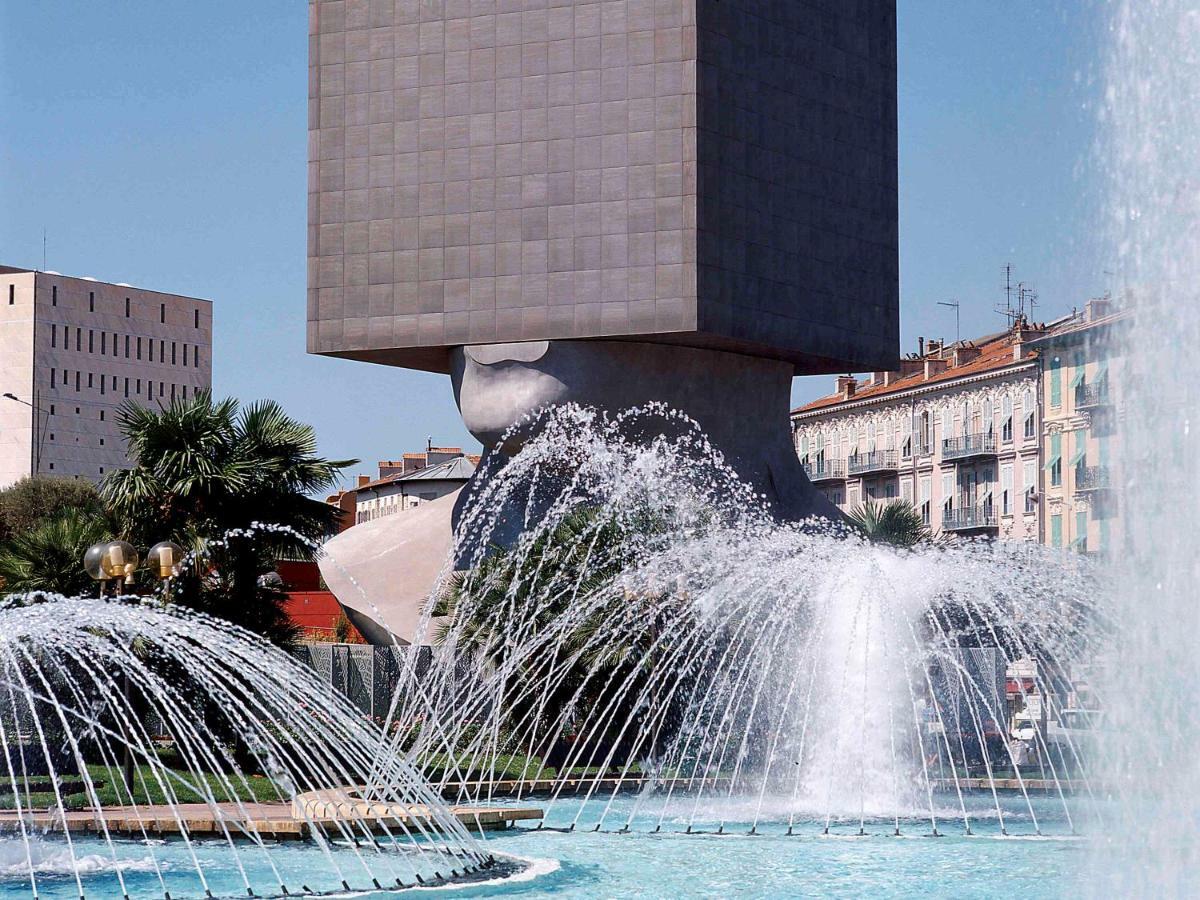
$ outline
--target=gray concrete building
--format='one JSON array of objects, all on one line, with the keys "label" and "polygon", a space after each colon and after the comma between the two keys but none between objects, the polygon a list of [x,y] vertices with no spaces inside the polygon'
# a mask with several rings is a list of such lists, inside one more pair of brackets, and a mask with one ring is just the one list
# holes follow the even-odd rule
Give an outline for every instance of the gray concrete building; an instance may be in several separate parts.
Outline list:
[{"label": "gray concrete building", "polygon": [[0,266],[0,423],[0,488],[34,473],[97,480],[128,462],[116,419],[116,409],[127,400],[155,406],[211,387],[212,308],[211,301],[55,273]]},{"label": "gray concrete building", "polygon": [[832,4],[794,0],[754,3],[713,0],[310,0],[308,348],[311,352],[445,372],[451,347],[503,342],[601,338],[677,344],[781,360],[804,372],[892,368],[898,357],[895,42],[894,2]]}]

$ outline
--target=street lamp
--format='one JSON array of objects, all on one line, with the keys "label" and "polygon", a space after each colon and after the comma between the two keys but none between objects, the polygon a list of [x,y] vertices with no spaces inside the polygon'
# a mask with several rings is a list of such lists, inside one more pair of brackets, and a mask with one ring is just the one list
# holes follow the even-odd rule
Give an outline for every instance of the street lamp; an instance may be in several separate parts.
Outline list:
[{"label": "street lamp", "polygon": [[156,577],[165,582],[179,575],[181,570],[181,564],[184,552],[180,546],[170,541],[162,541],[150,548],[146,560],[147,566]]},{"label": "street lamp", "polygon": [[133,584],[133,574],[137,569],[139,558],[136,549],[130,544],[121,540],[114,540],[105,545],[103,554],[100,561],[100,565],[107,577],[111,579],[124,580],[125,584]]},{"label": "street lamp", "polygon": [[34,438],[32,442],[31,454],[33,466],[33,475],[40,475],[41,458],[43,446],[44,430],[43,417],[48,415],[37,401],[37,394],[35,389],[34,402],[24,400],[9,392],[2,393],[3,398],[12,400],[30,408],[34,414]]},{"label": "street lamp", "polygon": [[[103,598],[105,582],[115,579],[128,585],[134,582],[133,574],[137,570],[139,559],[136,549],[129,543],[119,539],[110,542],[95,544],[88,548],[83,557],[83,568],[89,576],[100,583],[100,594]],[[154,545],[147,554],[146,564],[155,576],[167,583],[170,578],[179,574],[183,551],[180,546],[170,541],[163,541]],[[124,749],[123,768],[124,782],[130,797],[133,796],[135,769],[131,746],[131,742],[127,741]],[[132,688],[128,670],[124,674],[124,698],[127,706],[132,712],[133,704]]]}]

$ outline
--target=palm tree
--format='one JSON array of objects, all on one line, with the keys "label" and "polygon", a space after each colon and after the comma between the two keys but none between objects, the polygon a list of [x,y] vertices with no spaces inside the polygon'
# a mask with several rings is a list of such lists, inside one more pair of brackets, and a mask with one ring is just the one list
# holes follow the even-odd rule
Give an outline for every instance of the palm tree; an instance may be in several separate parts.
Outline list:
[{"label": "palm tree", "polygon": [[[208,563],[202,572],[180,580],[181,601],[243,625],[286,644],[295,634],[283,613],[284,592],[262,579],[279,558],[312,559],[311,544],[333,532],[338,511],[309,495],[327,491],[336,483],[340,470],[357,460],[330,461],[317,455],[313,428],[288,416],[275,401],[261,401],[241,408],[234,398],[215,401],[209,392],[199,392],[187,399],[180,397],[155,410],[129,402],[119,408],[117,421],[125,437],[133,467],[108,474],[101,488],[102,497],[122,524],[125,538],[143,546],[167,538],[200,550]],[[220,542],[232,530],[249,528],[254,522],[287,530],[261,530],[253,538],[239,537]]]},{"label": "palm tree", "polygon": [[83,555],[90,545],[112,539],[113,528],[105,517],[70,508],[60,517],[42,522],[25,531],[18,532],[0,546],[0,577],[3,581],[5,591],[11,593],[41,591],[61,593],[70,596],[93,592],[96,585],[82,569]]},{"label": "palm tree", "polygon": [[[441,644],[453,639],[457,652],[484,657],[499,669],[513,650],[509,637],[517,627],[555,636],[542,652],[521,656],[506,685],[505,718],[511,725],[535,714],[547,725],[568,709],[580,711],[614,708],[609,730],[615,733],[629,716],[641,714],[636,707],[642,692],[634,687],[650,677],[661,649],[658,639],[663,627],[689,613],[686,598],[668,587],[657,591],[629,592],[613,584],[620,572],[633,565],[667,526],[653,516],[634,517],[624,524],[602,517],[598,508],[583,504],[552,526],[535,532],[510,549],[495,547],[471,570],[455,573],[430,613],[448,619],[434,638]],[[552,690],[522,690],[523,686],[542,684],[551,679]]]},{"label": "palm tree", "polygon": [[851,525],[857,528],[869,541],[907,548],[932,541],[932,534],[924,523],[920,513],[910,502],[898,500],[885,504],[867,501],[848,514]]}]

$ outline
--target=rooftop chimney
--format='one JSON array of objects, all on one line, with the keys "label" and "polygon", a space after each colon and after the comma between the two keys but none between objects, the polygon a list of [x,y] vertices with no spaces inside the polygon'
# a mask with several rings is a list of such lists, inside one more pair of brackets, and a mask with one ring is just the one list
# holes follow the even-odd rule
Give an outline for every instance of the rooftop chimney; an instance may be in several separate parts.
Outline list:
[{"label": "rooftop chimney", "polygon": [[356,488],[360,488],[369,483],[371,480],[370,476],[366,475],[358,474],[357,479]]},{"label": "rooftop chimney", "polygon": [[963,365],[978,357],[981,351],[977,347],[969,346],[962,346],[954,348],[953,355],[953,365],[958,366]]},{"label": "rooftop chimney", "polygon": [[843,401],[850,399],[854,396],[856,385],[856,379],[851,375],[839,376],[837,380],[837,393]]},{"label": "rooftop chimney", "polygon": [[1085,305],[1084,320],[1089,323],[1093,322],[1112,313],[1112,300],[1106,297],[1091,300]]}]

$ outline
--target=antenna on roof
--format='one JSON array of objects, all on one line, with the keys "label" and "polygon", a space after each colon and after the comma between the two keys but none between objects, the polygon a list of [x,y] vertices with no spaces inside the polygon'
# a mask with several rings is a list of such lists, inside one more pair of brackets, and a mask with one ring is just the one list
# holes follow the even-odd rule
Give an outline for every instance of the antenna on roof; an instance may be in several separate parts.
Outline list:
[{"label": "antenna on roof", "polygon": [[1038,295],[1031,285],[1027,285],[1024,281],[1018,284],[1019,306],[1020,314],[1024,317],[1026,302],[1029,306],[1029,318],[1033,319],[1033,308],[1038,304]]},{"label": "antenna on roof", "polygon": [[938,301],[937,305],[953,308],[955,310],[956,324],[956,343],[959,343],[961,339],[960,332],[960,303],[956,300],[952,300],[946,301]]},{"label": "antenna on roof", "polygon": [[427,453],[432,450],[432,436],[427,436]]},{"label": "antenna on roof", "polygon": [[47,231],[45,227],[43,229],[43,262],[42,271],[45,271],[47,267]]},{"label": "antenna on roof", "polygon": [[[1010,328],[1016,327],[1019,322],[1026,321],[1026,303],[1029,304],[1030,319],[1032,315],[1032,308],[1036,303],[1037,295],[1032,286],[1023,281],[1013,284],[1011,278],[1013,264],[1009,263],[1005,267],[1005,283],[1004,287],[1005,301],[1003,307],[997,307],[995,311],[1007,318]],[[1014,306],[1013,298],[1014,290],[1018,297]]]}]

